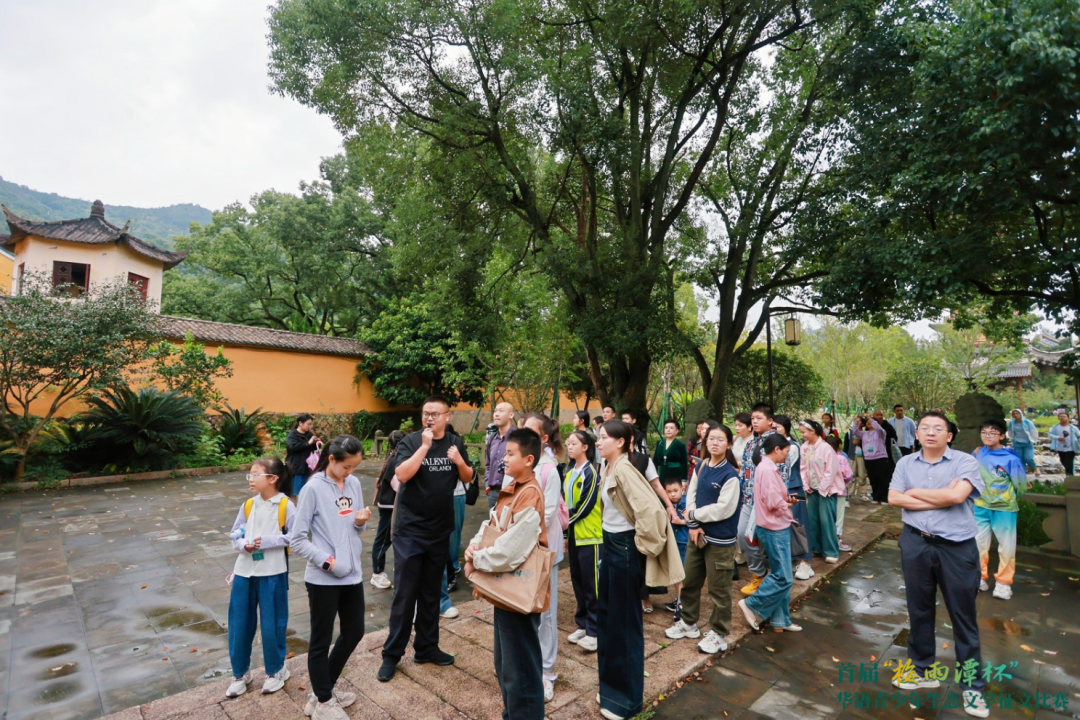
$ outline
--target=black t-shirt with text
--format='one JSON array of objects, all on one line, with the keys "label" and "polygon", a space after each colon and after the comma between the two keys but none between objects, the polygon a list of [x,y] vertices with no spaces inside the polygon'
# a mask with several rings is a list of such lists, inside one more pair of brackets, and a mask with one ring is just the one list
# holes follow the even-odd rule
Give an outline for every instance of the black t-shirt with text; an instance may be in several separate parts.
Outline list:
[{"label": "black t-shirt with text", "polygon": [[[446,456],[451,445],[456,446],[462,458],[471,468],[466,447],[461,437],[448,432],[440,439],[434,440],[416,474],[407,482],[402,483],[398,495],[394,518],[394,535],[428,538],[436,538],[450,535],[454,528],[453,495],[460,479],[457,466]],[[400,443],[395,461],[395,468],[412,457],[422,444],[422,432],[414,432],[405,437]]]}]

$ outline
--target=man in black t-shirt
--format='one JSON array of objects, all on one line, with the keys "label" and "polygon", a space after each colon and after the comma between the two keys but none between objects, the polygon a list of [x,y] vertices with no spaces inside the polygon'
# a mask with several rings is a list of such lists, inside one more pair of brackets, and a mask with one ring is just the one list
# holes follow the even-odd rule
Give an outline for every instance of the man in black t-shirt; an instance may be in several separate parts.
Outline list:
[{"label": "man in black t-shirt", "polygon": [[474,471],[468,459],[467,450],[461,438],[447,431],[449,405],[444,398],[435,396],[426,400],[422,407],[423,431],[411,433],[402,440],[397,451],[395,473],[400,485],[394,517],[393,537],[395,590],[389,622],[389,633],[383,647],[383,661],[376,678],[384,683],[394,676],[397,663],[404,654],[415,621],[416,636],[414,641],[415,663],[431,662],[443,666],[453,664],[453,656],[438,649],[438,613],[442,578],[448,557],[449,537],[454,528],[453,495],[459,481],[471,482]]}]

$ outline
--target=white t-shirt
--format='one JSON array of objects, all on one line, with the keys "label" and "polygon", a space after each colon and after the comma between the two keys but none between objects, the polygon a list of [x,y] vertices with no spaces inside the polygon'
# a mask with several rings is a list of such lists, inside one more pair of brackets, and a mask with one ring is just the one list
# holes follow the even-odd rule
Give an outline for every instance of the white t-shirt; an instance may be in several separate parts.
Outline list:
[{"label": "white t-shirt", "polygon": [[610,501],[608,491],[614,484],[614,479],[612,475],[605,480],[604,488],[602,512],[602,529],[608,532],[617,533],[634,530],[634,527],[618,509],[614,503]]}]

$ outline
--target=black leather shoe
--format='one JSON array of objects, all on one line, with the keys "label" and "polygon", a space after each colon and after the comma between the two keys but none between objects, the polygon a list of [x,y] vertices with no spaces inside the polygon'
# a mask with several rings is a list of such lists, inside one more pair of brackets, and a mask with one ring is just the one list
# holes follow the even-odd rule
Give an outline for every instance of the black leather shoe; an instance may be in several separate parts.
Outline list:
[{"label": "black leather shoe", "polygon": [[449,577],[448,582],[448,588],[447,592],[453,592],[457,590],[458,586],[458,577],[456,573]]},{"label": "black leather shoe", "polygon": [[393,678],[396,672],[396,662],[388,659],[384,659],[377,673],[377,679],[381,682],[388,682]]},{"label": "black leather shoe", "polygon": [[438,649],[435,652],[432,656],[426,657],[416,657],[414,661],[417,664],[433,663],[438,666],[446,666],[453,665],[455,661],[454,656]]}]

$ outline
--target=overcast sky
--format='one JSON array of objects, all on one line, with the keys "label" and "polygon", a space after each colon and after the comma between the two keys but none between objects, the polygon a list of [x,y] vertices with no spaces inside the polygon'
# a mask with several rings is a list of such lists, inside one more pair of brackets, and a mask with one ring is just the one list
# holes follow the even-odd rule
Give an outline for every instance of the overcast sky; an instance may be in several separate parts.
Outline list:
[{"label": "overcast sky", "polygon": [[340,137],[328,119],[295,102],[269,93],[266,69],[267,0],[0,0],[0,79],[4,92],[0,114],[0,177],[45,192],[114,204],[150,207],[192,202],[214,210],[268,188],[295,192],[299,181],[317,178],[319,160],[340,150]]}]

